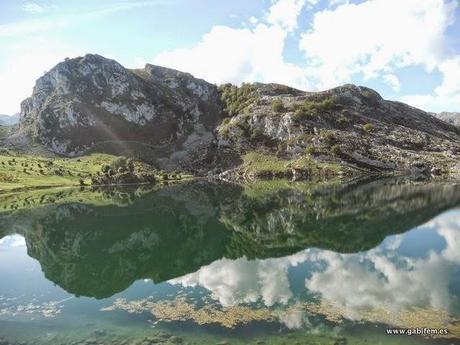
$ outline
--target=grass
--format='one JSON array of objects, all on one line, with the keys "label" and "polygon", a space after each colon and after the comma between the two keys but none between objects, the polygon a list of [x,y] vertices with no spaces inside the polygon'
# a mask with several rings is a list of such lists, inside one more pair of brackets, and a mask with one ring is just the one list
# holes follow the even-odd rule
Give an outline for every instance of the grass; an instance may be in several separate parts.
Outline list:
[{"label": "grass", "polygon": [[[120,157],[106,154],[93,154],[77,158],[57,158],[53,159],[36,156],[18,154],[10,151],[0,153],[0,192],[4,192],[18,190],[34,188],[55,187],[87,185],[91,185],[91,177],[96,175],[101,172],[102,167],[116,164]],[[136,171],[151,170],[153,168],[140,162],[136,162]]]},{"label": "grass", "polygon": [[340,172],[340,166],[336,164],[319,162],[314,160],[309,156],[303,156],[293,159],[283,159],[274,155],[257,151],[247,153],[243,157],[243,163],[242,167],[247,171],[245,172],[253,173],[257,175],[261,175],[268,173],[275,175],[288,173],[293,169],[305,170],[309,171],[309,175],[312,177],[318,177],[326,175],[338,175]]}]

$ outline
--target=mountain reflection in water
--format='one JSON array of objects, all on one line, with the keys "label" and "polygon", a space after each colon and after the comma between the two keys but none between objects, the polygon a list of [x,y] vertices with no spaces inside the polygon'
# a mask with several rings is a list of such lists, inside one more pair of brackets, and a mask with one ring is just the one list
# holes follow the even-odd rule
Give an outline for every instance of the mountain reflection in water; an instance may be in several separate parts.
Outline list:
[{"label": "mountain reflection in water", "polygon": [[458,336],[460,251],[460,211],[449,211],[441,217],[436,216],[460,204],[460,186],[448,183],[419,183],[403,180],[381,180],[348,184],[317,184],[278,182],[265,182],[244,186],[199,181],[168,186],[152,190],[142,189],[61,190],[37,193],[27,196],[5,196],[0,221],[0,238],[21,241],[19,237],[4,237],[17,233],[25,238],[28,256],[38,260],[45,277],[72,295],[106,299],[124,291],[141,279],[153,280],[156,286],[164,282],[181,289],[200,289],[208,294],[201,302],[209,313],[203,314],[186,294],[178,294],[169,302],[153,301],[147,297],[114,300],[101,309],[107,311],[123,310],[132,313],[152,313],[154,318],[174,321],[189,320],[199,324],[213,323],[232,328],[239,325],[229,315],[249,318],[242,324],[256,320],[277,320],[290,330],[314,325],[313,315],[326,322],[341,324],[345,320],[381,323],[401,327],[450,326],[452,336]]}]

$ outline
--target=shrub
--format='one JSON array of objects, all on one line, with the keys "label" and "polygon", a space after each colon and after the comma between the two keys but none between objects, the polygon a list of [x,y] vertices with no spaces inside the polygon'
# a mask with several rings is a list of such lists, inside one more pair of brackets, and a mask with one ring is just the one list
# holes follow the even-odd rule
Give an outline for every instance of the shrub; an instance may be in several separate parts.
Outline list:
[{"label": "shrub", "polygon": [[342,115],[341,115],[337,118],[336,122],[339,127],[345,127],[348,123],[349,125],[350,121],[346,116]]},{"label": "shrub", "polygon": [[135,165],[133,160],[131,159],[129,159],[127,163],[127,167],[128,171],[132,173],[132,171],[133,173],[135,169]]},{"label": "shrub", "polygon": [[235,86],[231,84],[226,84],[219,86],[219,91],[221,94],[221,99],[225,106],[225,111],[231,116],[236,115],[248,109],[252,104],[256,103],[258,98],[255,92],[255,87],[250,84],[244,83],[239,87]]},{"label": "shrub", "polygon": [[315,147],[313,146],[308,146],[306,149],[306,153],[309,155],[314,155],[316,151]]},{"label": "shrub", "polygon": [[330,131],[331,130],[327,130],[321,133],[321,137],[328,143],[331,144],[335,142],[336,138],[334,132]]},{"label": "shrub", "polygon": [[366,123],[368,124],[364,124],[362,127],[363,130],[368,133],[373,132],[375,130],[375,126],[371,123]]},{"label": "shrub", "polygon": [[227,117],[223,119],[221,123],[222,126],[228,125],[230,121],[230,119],[231,118]]},{"label": "shrub", "polygon": [[305,101],[303,107],[305,110],[316,111],[328,111],[341,108],[341,105],[337,103],[337,101],[336,97],[330,97],[320,100],[309,100]]},{"label": "shrub", "polygon": [[340,145],[339,145],[335,144],[337,145],[333,145],[330,150],[332,154],[332,155],[336,156],[340,155],[342,151],[341,152],[341,148]]},{"label": "shrub", "polygon": [[262,129],[260,128],[255,128],[251,134],[251,140],[257,141],[263,139],[264,137],[264,133]]},{"label": "shrub", "polygon": [[272,102],[272,110],[275,112],[280,113],[286,111],[286,107],[285,109],[283,102],[279,99],[277,99]]},{"label": "shrub", "polygon": [[297,121],[298,121],[304,118],[313,116],[313,113],[309,111],[304,108],[301,107],[301,108],[295,110],[294,114],[293,115],[293,119]]}]

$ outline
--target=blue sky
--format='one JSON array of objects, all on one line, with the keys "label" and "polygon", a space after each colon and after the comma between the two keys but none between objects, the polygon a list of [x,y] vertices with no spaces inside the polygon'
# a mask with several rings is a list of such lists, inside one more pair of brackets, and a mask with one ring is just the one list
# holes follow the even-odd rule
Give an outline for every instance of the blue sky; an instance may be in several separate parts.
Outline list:
[{"label": "blue sky", "polygon": [[21,1],[1,0],[0,8],[0,113],[13,114],[19,110],[20,101],[30,95],[36,79],[64,58],[94,53],[115,59],[127,67],[141,67],[147,62],[184,70],[214,83],[234,82],[277,82],[312,91],[324,89],[350,82],[374,88],[386,98],[403,101],[430,111],[460,111],[460,7],[457,0],[249,0],[134,0],[70,1],[48,0]]}]

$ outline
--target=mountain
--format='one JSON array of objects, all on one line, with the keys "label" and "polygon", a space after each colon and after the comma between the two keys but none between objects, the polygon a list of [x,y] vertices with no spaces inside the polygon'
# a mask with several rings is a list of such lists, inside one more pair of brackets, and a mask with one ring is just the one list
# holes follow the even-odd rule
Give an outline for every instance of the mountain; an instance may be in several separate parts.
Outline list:
[{"label": "mountain", "polygon": [[145,158],[158,159],[163,167],[187,167],[189,162],[198,162],[206,156],[206,152],[214,138],[212,132],[223,118],[222,107],[217,87],[202,80],[194,78],[189,74],[161,67],[147,65],[144,69],[128,70],[115,61],[96,55],[87,56],[67,60],[58,64],[36,82],[32,96],[22,102],[19,134],[25,134],[57,154],[67,156],[76,156],[93,151],[112,152]]},{"label": "mountain", "polygon": [[460,113],[458,112],[442,112],[434,115],[436,116],[436,117],[448,123],[452,124],[456,126],[460,126]]},{"label": "mountain", "polygon": [[456,174],[460,169],[457,162],[460,155],[460,128],[440,120],[430,114],[402,103],[384,100],[377,92],[365,87],[347,85],[320,92],[306,92],[278,84],[244,84],[239,87],[228,84],[217,86],[186,73],[148,64],[142,69],[128,70],[116,62],[98,55],[88,55],[61,62],[37,80],[31,97],[21,103],[21,123],[3,144],[15,148],[33,147],[31,143],[39,143],[55,154],[72,157],[94,152],[103,152],[133,156],[166,170],[184,170],[203,175],[209,173],[227,178],[287,177],[300,178],[319,175],[327,177],[340,174],[377,173]]},{"label": "mountain", "polygon": [[0,115],[0,125],[3,126],[11,126],[17,124],[19,121],[19,113],[12,115]]}]

